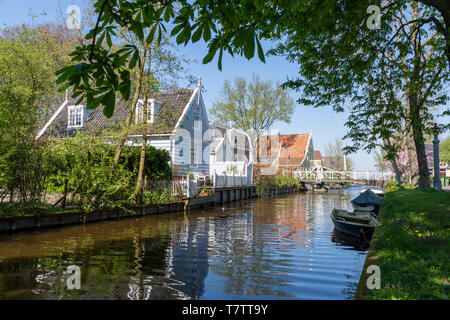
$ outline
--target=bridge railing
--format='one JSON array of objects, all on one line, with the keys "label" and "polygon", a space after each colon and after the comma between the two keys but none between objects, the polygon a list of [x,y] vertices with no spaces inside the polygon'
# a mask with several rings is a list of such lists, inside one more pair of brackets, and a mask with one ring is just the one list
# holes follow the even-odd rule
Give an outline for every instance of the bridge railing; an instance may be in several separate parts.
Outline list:
[{"label": "bridge railing", "polygon": [[393,175],[380,172],[372,171],[293,171],[293,177],[302,180],[311,180],[319,182],[323,180],[348,180],[352,181],[369,180],[393,180]]}]

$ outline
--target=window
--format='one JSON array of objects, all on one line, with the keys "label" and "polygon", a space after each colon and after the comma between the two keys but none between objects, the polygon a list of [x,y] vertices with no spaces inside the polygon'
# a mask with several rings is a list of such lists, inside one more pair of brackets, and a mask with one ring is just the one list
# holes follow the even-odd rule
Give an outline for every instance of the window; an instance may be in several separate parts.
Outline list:
[{"label": "window", "polygon": [[196,154],[194,139],[192,139],[191,148],[191,164],[196,164]]},{"label": "window", "polygon": [[[147,123],[153,123],[157,115],[162,104],[160,101],[157,101],[153,99],[149,99],[148,101],[147,108],[147,118],[146,116]],[[143,100],[139,100],[136,107],[136,123],[144,121],[143,120]]]},{"label": "window", "polygon": [[68,127],[82,127],[83,125],[83,115],[84,107],[82,106],[69,106],[68,109]]}]

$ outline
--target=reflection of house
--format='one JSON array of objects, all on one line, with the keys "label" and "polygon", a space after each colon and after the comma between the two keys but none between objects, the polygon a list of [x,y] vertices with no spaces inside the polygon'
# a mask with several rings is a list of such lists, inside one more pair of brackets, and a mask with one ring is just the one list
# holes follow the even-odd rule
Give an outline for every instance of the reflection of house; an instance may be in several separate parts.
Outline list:
[{"label": "reflection of house", "polygon": [[312,138],[312,134],[288,134],[280,135],[282,134],[267,136],[260,139],[260,148],[259,152],[260,156],[260,161],[264,163],[270,163],[290,171],[299,169],[300,170],[310,169],[313,165],[314,155],[314,150]]},{"label": "reflection of house", "polygon": [[191,222],[184,224],[177,234],[182,236],[171,244],[173,245],[167,251],[170,258],[170,278],[177,281],[176,289],[182,292],[192,299],[197,299],[203,295],[205,291],[205,279],[207,278],[209,269],[209,236],[211,227],[209,223]]}]

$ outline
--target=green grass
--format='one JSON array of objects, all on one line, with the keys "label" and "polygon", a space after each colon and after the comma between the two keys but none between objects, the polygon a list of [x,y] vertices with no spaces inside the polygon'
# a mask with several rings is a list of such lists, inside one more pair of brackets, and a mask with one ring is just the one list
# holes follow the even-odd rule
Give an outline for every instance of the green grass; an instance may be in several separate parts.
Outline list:
[{"label": "green grass", "polygon": [[70,210],[66,210],[48,205],[40,204],[35,204],[31,206],[29,205],[23,205],[11,206],[4,204],[0,204],[0,218],[3,217],[18,216],[33,215],[52,214],[56,214],[64,212],[70,212]]},{"label": "green grass", "polygon": [[[423,190],[398,188],[387,193],[380,215],[380,220],[373,237],[355,297],[357,299],[450,299],[450,267],[449,260],[450,228],[450,192],[427,189]],[[381,273],[381,289],[367,290],[366,280],[371,275],[366,273],[367,267],[371,265],[379,265]]]}]

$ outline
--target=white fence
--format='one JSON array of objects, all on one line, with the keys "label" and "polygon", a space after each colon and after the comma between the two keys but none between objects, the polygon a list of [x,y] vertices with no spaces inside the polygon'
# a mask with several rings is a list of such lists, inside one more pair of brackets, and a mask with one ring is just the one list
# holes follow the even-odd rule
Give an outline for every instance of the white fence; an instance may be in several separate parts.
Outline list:
[{"label": "white fence", "polygon": [[249,165],[249,164],[243,161],[238,161],[236,162],[222,162],[210,163],[210,170],[211,174],[217,173],[219,175],[225,175],[223,174],[231,175],[233,174],[242,176],[247,175],[247,169]]},{"label": "white fence", "polygon": [[212,176],[213,182],[213,187],[238,186],[245,186],[252,185],[253,181],[253,165],[245,162],[246,161],[241,161],[237,162],[211,163],[210,166],[210,171]]},{"label": "white fence", "polygon": [[248,165],[246,169],[246,175],[240,174],[241,175],[223,173],[224,174],[220,174],[214,173],[213,176],[213,183],[214,187],[235,186],[249,186],[253,184],[253,167],[252,165]]},{"label": "white fence", "polygon": [[194,177],[193,179],[188,176],[186,176],[186,177],[182,179],[177,181],[177,182],[181,187],[182,195],[185,197],[194,197],[199,194],[198,193],[198,179]]},{"label": "white fence", "polygon": [[[211,177],[209,177],[194,175],[193,177],[187,176],[181,180],[179,180],[183,191],[183,196],[188,197],[193,197],[198,195],[199,191],[203,186],[207,187],[207,180],[212,179],[212,187],[226,187],[247,186],[251,186],[253,183],[253,164],[248,164],[245,169],[240,172],[239,174],[223,172],[219,174],[217,172],[213,172]],[[245,174],[241,174],[244,170]]]}]

